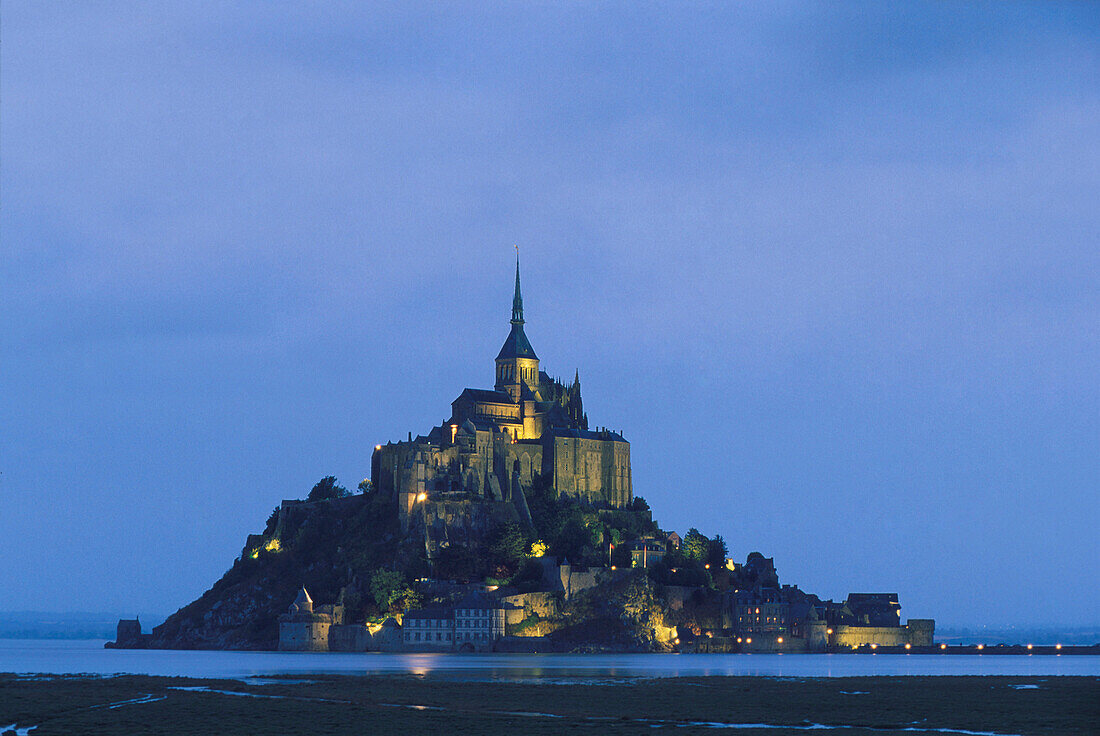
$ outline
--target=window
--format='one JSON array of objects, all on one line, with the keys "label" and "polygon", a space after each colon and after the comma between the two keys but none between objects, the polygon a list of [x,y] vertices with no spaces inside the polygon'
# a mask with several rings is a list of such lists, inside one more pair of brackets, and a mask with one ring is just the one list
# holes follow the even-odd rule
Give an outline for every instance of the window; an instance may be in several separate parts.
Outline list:
[{"label": "window", "polygon": [[418,632],[416,632],[415,637],[415,641],[420,641],[421,637],[420,633]]}]

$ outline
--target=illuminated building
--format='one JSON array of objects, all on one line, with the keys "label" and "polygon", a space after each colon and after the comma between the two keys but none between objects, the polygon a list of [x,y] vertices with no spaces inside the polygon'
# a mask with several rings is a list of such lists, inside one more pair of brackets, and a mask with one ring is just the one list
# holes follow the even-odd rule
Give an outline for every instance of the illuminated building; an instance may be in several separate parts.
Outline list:
[{"label": "illuminated building", "polygon": [[632,503],[629,443],[618,433],[606,429],[590,430],[581,399],[579,372],[568,386],[540,369],[540,361],[526,335],[518,258],[509,334],[495,359],[495,382],[493,390],[467,388],[451,403],[451,417],[422,436],[375,447],[372,459],[372,486],[383,494],[396,499],[403,530],[415,523],[432,524],[431,514],[442,513],[438,503],[465,501],[499,505],[487,512],[499,517],[512,514],[521,521],[530,521],[525,495],[539,482],[561,495],[576,498],[594,507],[621,508]]}]

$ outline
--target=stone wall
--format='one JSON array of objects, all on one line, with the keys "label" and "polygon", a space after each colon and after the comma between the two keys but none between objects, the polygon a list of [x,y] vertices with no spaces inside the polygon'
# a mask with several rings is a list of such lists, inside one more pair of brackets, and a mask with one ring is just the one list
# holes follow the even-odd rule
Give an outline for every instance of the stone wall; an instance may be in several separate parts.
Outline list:
[{"label": "stone wall", "polygon": [[933,645],[935,621],[931,619],[908,619],[907,626],[910,632],[910,642],[913,647],[930,647]]},{"label": "stone wall", "polygon": [[362,624],[348,625],[334,625],[329,628],[329,650],[341,652],[363,652],[372,650],[373,638],[367,626]]},{"label": "stone wall", "polygon": [[284,622],[280,622],[279,651],[329,651],[329,631],[331,624],[327,622]]},{"label": "stone wall", "polygon": [[[505,634],[509,637],[537,637],[544,636],[557,628],[560,617],[560,600],[558,594],[545,592],[533,592],[501,598],[508,607],[504,610],[505,618]],[[529,622],[521,629],[516,629],[524,622]],[[531,622],[537,615],[537,622]]]},{"label": "stone wall", "polygon": [[373,647],[376,651],[387,652],[402,651],[404,647],[402,627],[397,625],[384,625],[373,633],[372,638],[372,643]]},{"label": "stone wall", "polygon": [[567,564],[556,564],[555,558],[543,558],[543,583],[554,590],[562,592],[566,600],[584,590],[595,587],[601,583],[612,578],[611,571],[606,568],[593,568],[578,570]]},{"label": "stone wall", "polygon": [[410,519],[409,529],[414,529],[421,525],[424,529],[426,549],[429,557],[434,557],[443,547],[451,545],[476,546],[484,540],[485,535],[500,523],[519,520],[513,504],[507,502],[478,500],[464,501],[434,501],[428,500],[418,506],[419,513],[415,513]]},{"label": "stone wall", "polygon": [[793,653],[809,651],[808,642],[804,639],[787,635],[777,635],[770,633],[748,637],[742,637],[740,642],[737,637],[700,637],[694,641],[694,651],[700,653],[730,653],[745,652],[768,653]]},{"label": "stone wall", "polygon": [[560,602],[557,594],[546,592],[532,592],[504,597],[502,601],[515,607],[511,609],[506,609],[506,613],[510,618],[506,619],[508,623],[514,623],[535,613],[542,618],[554,618],[560,615]]},{"label": "stone wall", "polygon": [[[666,602],[670,610],[679,610],[683,609],[684,604],[699,588],[692,586],[677,586],[670,585],[662,587],[662,591]],[[731,625],[725,628],[732,628]]]},{"label": "stone wall", "polygon": [[887,647],[901,647],[911,643],[911,631],[907,626],[883,627],[837,625],[833,627],[834,633],[828,638],[831,646],[843,648],[852,648],[872,644]]},{"label": "stone wall", "polygon": [[633,498],[630,465],[630,445],[624,441],[603,440],[572,437],[554,437],[543,456],[543,474],[552,473],[554,488],[560,495],[576,497],[591,503],[604,501],[615,507],[627,506]]}]

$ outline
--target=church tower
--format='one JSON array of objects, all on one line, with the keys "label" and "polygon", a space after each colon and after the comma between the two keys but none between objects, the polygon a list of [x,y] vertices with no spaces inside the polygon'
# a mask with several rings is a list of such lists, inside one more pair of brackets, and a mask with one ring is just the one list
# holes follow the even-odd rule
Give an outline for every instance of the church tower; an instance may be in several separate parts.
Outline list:
[{"label": "church tower", "polygon": [[511,330],[496,359],[496,378],[495,389],[509,394],[514,402],[520,401],[526,387],[529,397],[539,386],[539,360],[524,332],[523,308],[520,284],[519,258],[517,254],[515,289],[512,309]]}]

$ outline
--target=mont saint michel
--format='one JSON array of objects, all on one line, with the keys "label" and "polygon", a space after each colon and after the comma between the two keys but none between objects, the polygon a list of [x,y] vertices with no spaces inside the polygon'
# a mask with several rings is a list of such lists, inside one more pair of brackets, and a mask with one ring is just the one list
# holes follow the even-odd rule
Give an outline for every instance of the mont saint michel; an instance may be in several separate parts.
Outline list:
[{"label": "mont saint michel", "polygon": [[369,458],[370,476],[349,492],[332,476],[321,479],[303,500],[285,500],[272,512],[262,533],[250,535],[233,567],[206,593],[145,635],[138,620],[120,620],[115,648],[230,648],[323,651],[588,652],[602,651],[711,652],[932,651],[934,622],[926,619],[903,620],[896,592],[857,592],[840,601],[826,600],[780,580],[773,559],[754,551],[744,561],[730,558],[723,536],[662,528],[645,500],[633,494],[630,444],[622,433],[591,422],[583,404],[579,371],[567,382],[546,370],[526,333],[519,257],[506,336],[492,364],[493,388],[464,388],[452,402],[445,419],[422,434],[375,444]]}]

